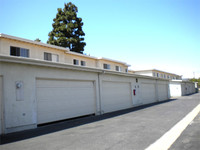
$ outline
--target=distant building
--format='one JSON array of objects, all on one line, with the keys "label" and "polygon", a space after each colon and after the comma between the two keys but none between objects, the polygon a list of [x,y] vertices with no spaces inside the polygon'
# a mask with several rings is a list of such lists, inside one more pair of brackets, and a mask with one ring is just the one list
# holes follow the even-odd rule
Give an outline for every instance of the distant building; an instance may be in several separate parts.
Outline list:
[{"label": "distant building", "polygon": [[137,74],[142,75],[155,77],[160,78],[172,80],[181,80],[182,78],[182,76],[176,74],[163,71],[161,71],[156,69],[152,69],[150,70],[143,70],[137,71],[129,70],[129,73]]}]

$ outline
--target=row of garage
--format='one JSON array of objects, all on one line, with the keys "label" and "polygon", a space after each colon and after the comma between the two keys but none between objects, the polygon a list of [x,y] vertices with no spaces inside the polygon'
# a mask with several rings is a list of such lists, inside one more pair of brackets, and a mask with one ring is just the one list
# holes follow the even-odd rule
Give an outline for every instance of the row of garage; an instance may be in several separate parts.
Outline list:
[{"label": "row of garage", "polygon": [[[148,83],[143,82],[135,84],[129,81],[128,80],[134,80],[134,78],[128,77],[126,82],[116,81],[112,81],[101,80],[101,87],[100,100],[99,104],[100,108],[98,111],[97,99],[97,95],[96,90],[95,81],[58,80],[58,79],[36,79],[37,111],[37,123],[40,124],[51,122],[59,120],[92,114],[101,114],[115,111],[129,108],[140,105],[145,104],[151,103],[168,99],[168,85],[166,81],[161,84],[155,85],[157,84],[152,81]],[[108,75],[110,79],[110,77],[115,78],[115,76]],[[156,86],[158,86],[158,91],[156,91]],[[106,75],[100,75],[103,76],[106,78]],[[156,94],[156,93],[158,94],[158,100]]]},{"label": "row of garage", "polygon": [[35,63],[29,62],[24,63],[8,62],[1,62],[0,67],[0,100],[1,104],[0,115],[1,116],[0,123],[0,134],[9,133],[28,129],[37,128],[38,125],[71,118],[93,114],[98,115],[146,104],[165,100],[169,99],[169,81],[167,80],[124,73],[119,73],[100,70],[96,69],[73,67],[65,65],[61,66],[54,63],[44,62],[42,64],[36,61],[32,60]]},{"label": "row of garage", "polygon": [[195,93],[196,89],[195,88],[195,84],[193,82],[178,80],[173,80],[175,81],[170,81],[169,86],[170,97],[177,97],[187,95],[193,93]]}]

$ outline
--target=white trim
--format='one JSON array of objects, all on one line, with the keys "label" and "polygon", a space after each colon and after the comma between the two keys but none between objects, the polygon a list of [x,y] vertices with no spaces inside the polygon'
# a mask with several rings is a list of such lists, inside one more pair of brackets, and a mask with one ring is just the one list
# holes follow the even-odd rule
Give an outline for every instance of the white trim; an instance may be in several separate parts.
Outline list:
[{"label": "white trim", "polygon": [[105,73],[109,74],[113,74],[117,75],[133,77],[140,78],[152,79],[159,80],[170,81],[166,79],[157,78],[149,76],[140,75],[124,72],[120,72],[109,70],[102,69],[96,68],[85,66],[80,66],[71,64],[56,62],[47,61],[43,60],[27,58],[11,56],[3,55],[0,54],[0,62],[6,62],[15,63],[24,64],[40,66],[50,67],[66,69],[76,70],[85,71],[100,73],[106,74]]},{"label": "white trim", "polygon": [[96,59],[101,60],[105,60],[118,63],[123,64],[129,67],[132,66],[130,65],[125,62],[120,61],[107,58],[103,57],[99,57]]},{"label": "white trim", "polygon": [[181,75],[176,74],[163,71],[155,69],[151,69],[147,70],[136,70],[138,71],[132,70],[133,71],[136,73],[137,72],[146,72],[149,71],[147,72],[152,71],[157,71],[161,73],[165,73],[171,75],[180,76],[181,78]]}]

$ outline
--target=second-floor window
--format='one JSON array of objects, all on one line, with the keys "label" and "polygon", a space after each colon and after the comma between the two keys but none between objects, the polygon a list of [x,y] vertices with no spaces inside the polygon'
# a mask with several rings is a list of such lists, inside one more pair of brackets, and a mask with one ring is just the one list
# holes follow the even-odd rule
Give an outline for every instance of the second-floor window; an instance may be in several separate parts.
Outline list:
[{"label": "second-floor window", "polygon": [[44,60],[56,62],[60,61],[59,60],[59,56],[56,54],[55,54],[44,52]]},{"label": "second-floor window", "polygon": [[110,69],[110,64],[103,64],[103,68],[106,69]]},{"label": "second-floor window", "polygon": [[73,59],[73,64],[75,65],[79,65],[79,60],[75,59]]},{"label": "second-floor window", "polygon": [[85,61],[81,61],[81,66],[86,66],[86,62]]},{"label": "second-floor window", "polygon": [[117,71],[121,72],[121,67],[120,66],[116,66],[115,69]]},{"label": "second-floor window", "polygon": [[159,77],[159,73],[157,73],[157,77]]},{"label": "second-floor window", "polygon": [[10,55],[15,56],[25,57],[29,57],[29,50],[24,48],[15,47],[11,46],[10,49]]}]

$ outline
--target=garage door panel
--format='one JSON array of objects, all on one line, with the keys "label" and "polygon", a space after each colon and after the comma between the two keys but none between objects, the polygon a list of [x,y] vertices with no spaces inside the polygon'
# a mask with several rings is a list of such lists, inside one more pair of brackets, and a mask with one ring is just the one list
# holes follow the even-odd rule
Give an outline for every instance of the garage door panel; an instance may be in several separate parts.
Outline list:
[{"label": "garage door panel", "polygon": [[63,96],[65,97],[72,98],[76,97],[77,98],[81,98],[85,96],[91,97],[93,96],[89,94],[93,94],[93,89],[79,89],[75,88],[77,89],[61,88],[38,88],[37,96],[41,97],[40,98],[40,99],[47,100],[54,100],[53,98],[57,99],[58,101],[61,96],[60,92],[61,94],[62,92],[62,98]]},{"label": "garage door panel", "polygon": [[142,83],[141,86],[141,93],[142,101],[144,104],[151,103],[156,101],[155,94],[155,84],[146,83]]},{"label": "garage door panel", "polygon": [[74,88],[92,88],[93,86],[93,82],[85,81],[81,81],[65,80],[43,80],[38,79],[39,82],[37,82],[37,87],[44,88],[48,87],[49,88],[54,88],[52,87],[61,88],[71,88],[69,89]]},{"label": "garage door panel", "polygon": [[165,84],[158,84],[158,98],[160,101],[168,99],[168,86]]},{"label": "garage door panel", "polygon": [[95,100],[94,85],[92,81],[77,81],[57,80],[37,80],[37,94],[38,116],[38,124],[55,121],[84,115],[91,114],[95,113]]},{"label": "garage door panel", "polygon": [[131,99],[131,88],[130,83],[115,82],[111,82],[105,81],[103,82],[102,97],[102,110],[105,112],[110,112],[119,110],[129,108],[132,106]]}]

